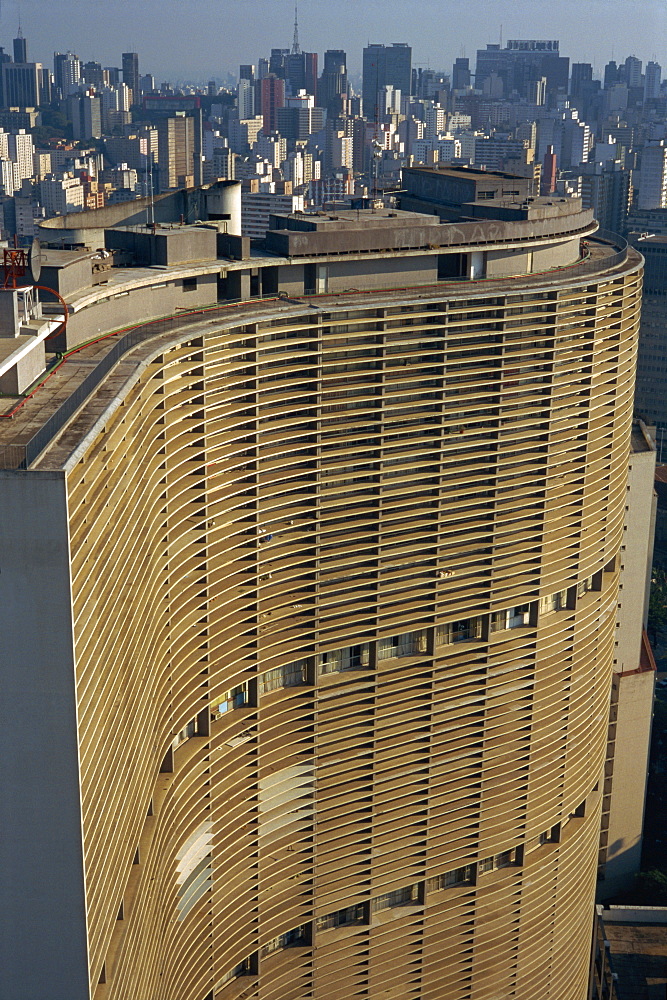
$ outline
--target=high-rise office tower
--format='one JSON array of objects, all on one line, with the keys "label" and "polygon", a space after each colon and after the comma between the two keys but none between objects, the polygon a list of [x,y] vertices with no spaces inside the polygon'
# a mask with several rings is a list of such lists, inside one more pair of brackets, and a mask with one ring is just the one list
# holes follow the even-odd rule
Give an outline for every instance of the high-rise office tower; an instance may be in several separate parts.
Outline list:
[{"label": "high-rise office tower", "polygon": [[19,63],[28,63],[27,52],[27,41],[23,36],[19,28],[19,32],[17,37],[13,39],[13,44],[14,62]]},{"label": "high-rise office tower", "polygon": [[[586,999],[624,522],[642,261],[620,241],[595,238],[596,224],[575,200],[529,203],[530,180],[480,171],[405,170],[402,211],[277,218],[260,256],[216,258],[216,233],[208,227],[108,230],[104,241],[160,268],[132,267],[102,286],[66,278],[72,313],[60,350],[134,322],[138,330],[82,349],[0,425],[0,621],[4,694],[0,700],[0,961],[3,989],[10,1000],[176,1000],[332,1000]],[[207,191],[208,209],[232,218],[235,188]],[[44,224],[57,240],[79,234],[72,219]],[[462,219],[483,202],[486,218]],[[140,326],[170,311],[174,320]]]},{"label": "high-rise office tower", "polygon": [[140,102],[141,96],[140,82],[139,59],[137,52],[127,52],[122,54],[122,72],[123,82],[129,87],[132,92],[132,101],[136,104]]},{"label": "high-rise office tower", "polygon": [[371,44],[363,49],[363,110],[365,118],[374,119],[378,104],[378,95],[386,85],[391,85],[407,97],[411,94],[412,70],[412,48],[405,43],[395,43],[387,47],[383,44]]},{"label": "high-rise office tower", "polygon": [[273,75],[270,75],[260,81],[260,89],[261,101],[259,112],[263,118],[263,129],[266,134],[277,129],[277,110],[285,106],[285,81]]},{"label": "high-rise office tower", "polygon": [[324,61],[323,72],[319,82],[319,101],[326,110],[329,117],[338,117],[341,113],[343,101],[348,96],[348,85],[346,59],[346,53],[341,50],[327,50],[324,54]]},{"label": "high-rise office tower", "polygon": [[660,96],[661,78],[661,72],[662,68],[660,64],[654,61],[649,61],[646,66],[645,75],[644,100],[651,100],[656,99]]},{"label": "high-rise office tower", "polygon": [[272,48],[269,61],[269,73],[273,74],[281,79],[285,79],[286,71],[286,61],[290,54],[290,49]]},{"label": "high-rise office tower", "polygon": [[452,81],[452,90],[464,90],[471,86],[471,72],[468,58],[458,57],[455,61],[453,68]]},{"label": "high-rise office tower", "polygon": [[531,82],[542,77],[547,78],[547,96],[567,95],[569,76],[569,59],[560,55],[559,40],[519,39],[508,41],[504,49],[497,44],[488,44],[486,49],[477,51],[475,85],[477,89],[483,89],[486,81],[493,76],[503,83],[501,96],[508,97],[515,93],[527,99]]},{"label": "high-rise office tower", "polygon": [[606,64],[604,72],[603,86],[605,90],[612,87],[619,82],[619,69],[615,60],[611,60]]},{"label": "high-rise office tower", "polygon": [[48,89],[48,74],[43,68],[41,63],[27,63],[5,62],[1,65],[2,75],[2,101],[4,107],[36,107],[46,100],[46,93],[44,89]]},{"label": "high-rise office tower", "polygon": [[591,64],[587,63],[573,63],[571,69],[570,92],[571,97],[576,99],[581,97],[586,85],[591,83],[593,78],[593,69]]},{"label": "high-rise office tower", "polygon": [[624,68],[624,81],[629,88],[639,88],[642,84],[642,61],[634,56],[628,56],[625,61]]}]

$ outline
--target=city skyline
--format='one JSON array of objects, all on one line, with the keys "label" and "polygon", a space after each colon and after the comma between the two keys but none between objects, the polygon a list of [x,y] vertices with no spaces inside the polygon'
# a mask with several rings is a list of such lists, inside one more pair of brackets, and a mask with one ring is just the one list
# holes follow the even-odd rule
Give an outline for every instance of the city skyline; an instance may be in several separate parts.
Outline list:
[{"label": "city skyline", "polygon": [[[493,42],[520,37],[559,38],[563,52],[574,61],[591,62],[598,72],[610,58],[623,59],[631,53],[644,60],[659,58],[667,43],[667,14],[659,0],[643,0],[630,8],[626,0],[592,0],[583,8],[573,0],[563,0],[546,15],[524,0],[513,3],[479,0],[465,4],[460,0],[421,0],[418,19],[405,14],[399,6],[376,1],[342,0],[334,6],[318,0],[299,0],[299,24],[302,49],[321,52],[328,48],[345,48],[351,74],[360,72],[362,48],[368,42],[406,41],[413,46],[413,64],[449,71],[454,59],[464,52],[474,63],[475,50]],[[171,81],[198,81],[237,72],[239,63],[254,62],[271,47],[289,47],[292,41],[294,8],[292,0],[180,0],[144,0],[139,11],[126,0],[98,0],[94,3],[72,0],[67,5],[72,17],[62,17],[62,9],[38,0],[5,0],[0,14],[0,34],[6,49],[20,26],[29,43],[29,58],[50,65],[54,51],[70,49],[83,57],[111,65],[119,64],[119,52],[131,50],[141,53],[142,70]],[[174,38],[184,39],[195,23],[196,32],[182,54],[174,50]],[[441,42],[436,40],[439,26],[443,33]],[[639,5],[643,16],[634,16]],[[599,30],[602,18],[606,30]]]}]

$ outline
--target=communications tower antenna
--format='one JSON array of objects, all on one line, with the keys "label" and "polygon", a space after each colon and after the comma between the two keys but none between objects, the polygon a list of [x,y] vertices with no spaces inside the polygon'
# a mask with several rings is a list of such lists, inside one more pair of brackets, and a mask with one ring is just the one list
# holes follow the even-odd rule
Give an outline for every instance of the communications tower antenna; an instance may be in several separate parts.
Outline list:
[{"label": "communications tower antenna", "polygon": [[294,29],[293,42],[291,52],[294,56],[300,54],[301,50],[299,41],[298,26],[298,6],[295,2],[295,12]]}]

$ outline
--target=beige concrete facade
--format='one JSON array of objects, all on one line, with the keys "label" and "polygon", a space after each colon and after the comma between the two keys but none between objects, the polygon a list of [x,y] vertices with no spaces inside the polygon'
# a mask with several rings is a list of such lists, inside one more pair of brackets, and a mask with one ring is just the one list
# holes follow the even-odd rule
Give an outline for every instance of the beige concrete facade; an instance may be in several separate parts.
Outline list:
[{"label": "beige concrete facade", "polygon": [[[45,776],[52,794],[66,786],[70,812],[50,812],[38,835],[42,868],[23,863],[20,888],[1,901],[0,934],[8,964],[2,1000],[207,1000],[497,1000],[584,1000],[587,991],[630,441],[641,275],[640,255],[601,243],[594,257],[548,274],[365,290],[221,306],[129,349],[27,469],[4,472],[8,531],[35,509],[43,480],[59,484],[61,520],[17,547],[1,571],[0,627],[11,637],[13,686],[4,705],[16,784],[32,734],[11,732],[50,679],[68,709],[41,732],[44,751],[52,730],[69,747],[69,773]],[[32,894],[41,891],[44,864],[70,836],[70,850],[58,916],[33,911]],[[38,418],[28,404],[0,445],[17,447]],[[64,942],[59,962],[77,973],[55,977],[41,938]],[[34,912],[32,962],[14,941]],[[12,858],[26,841],[13,820],[7,827]],[[23,644],[37,597],[44,616]],[[50,392],[63,392],[66,366],[51,381]],[[573,218],[574,242],[591,223]],[[40,578],[52,558],[62,576]]]}]

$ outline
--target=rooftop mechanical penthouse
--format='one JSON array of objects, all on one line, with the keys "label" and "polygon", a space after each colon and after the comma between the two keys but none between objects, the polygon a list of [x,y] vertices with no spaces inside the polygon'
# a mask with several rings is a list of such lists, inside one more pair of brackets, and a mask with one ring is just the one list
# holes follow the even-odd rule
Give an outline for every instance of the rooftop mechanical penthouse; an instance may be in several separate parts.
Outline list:
[{"label": "rooftop mechanical penthouse", "polygon": [[[51,341],[18,327],[0,340],[1,372],[20,383],[19,360],[57,344],[65,360],[30,398],[2,399],[14,416],[0,420],[0,625],[5,662],[1,720],[0,955],[2,1000],[380,1000],[585,1000],[587,988],[641,289],[641,257],[617,238],[601,234],[577,201],[528,200],[520,179],[471,171],[406,171],[403,210],[276,218],[262,246],[249,244],[206,215],[198,226],[148,229],[132,221],[103,234],[108,252],[47,250],[43,278],[69,305],[67,331]],[[97,225],[92,212],[60,224],[72,244]],[[45,316],[63,310],[42,296]]]}]

